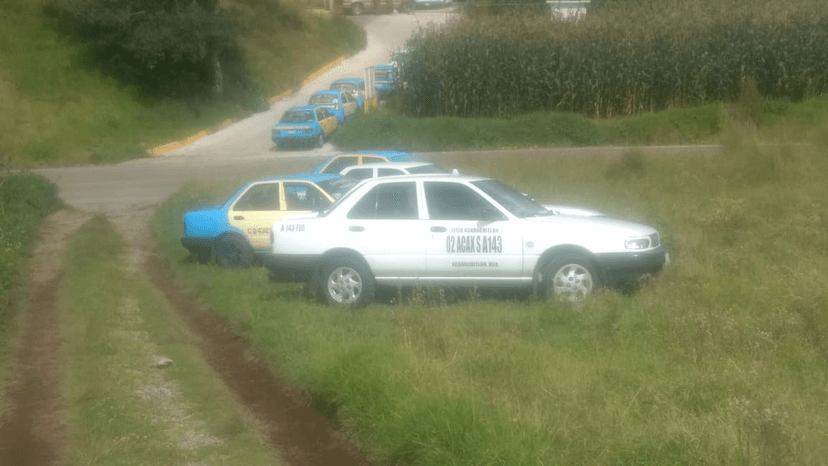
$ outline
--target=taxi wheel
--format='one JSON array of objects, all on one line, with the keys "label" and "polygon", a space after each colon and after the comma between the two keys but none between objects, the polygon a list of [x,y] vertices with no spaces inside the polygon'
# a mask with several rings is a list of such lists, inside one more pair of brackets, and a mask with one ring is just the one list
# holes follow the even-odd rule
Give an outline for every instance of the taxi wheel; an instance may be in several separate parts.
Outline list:
[{"label": "taxi wheel", "polygon": [[315,140],[315,146],[319,148],[323,147],[325,142],[323,133],[322,135],[321,133]]},{"label": "taxi wheel", "polygon": [[221,267],[226,268],[246,268],[251,266],[253,262],[253,254],[249,246],[245,240],[236,235],[224,235],[217,240],[215,247],[215,254],[216,260]]},{"label": "taxi wheel", "polygon": [[598,285],[597,276],[590,260],[583,256],[575,254],[567,254],[552,259],[545,268],[545,279],[547,296],[573,302],[582,301],[588,297]]},{"label": "taxi wheel", "polygon": [[325,300],[330,305],[346,307],[356,307],[363,306],[374,297],[374,281],[367,267],[357,259],[349,257],[334,257],[329,260],[322,277],[321,290]]},{"label": "taxi wheel", "polygon": [[357,16],[361,15],[362,11],[362,9],[361,5],[357,3],[358,4],[354,4],[351,9],[351,14]]}]

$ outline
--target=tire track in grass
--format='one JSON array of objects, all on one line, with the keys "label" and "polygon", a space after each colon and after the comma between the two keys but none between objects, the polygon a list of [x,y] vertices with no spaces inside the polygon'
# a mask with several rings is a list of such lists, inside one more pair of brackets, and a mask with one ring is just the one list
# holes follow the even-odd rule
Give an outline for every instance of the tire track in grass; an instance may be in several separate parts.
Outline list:
[{"label": "tire track in grass", "polygon": [[90,217],[86,214],[71,210],[61,210],[49,216],[41,228],[29,267],[29,281],[28,298],[20,318],[19,340],[12,359],[10,381],[5,395],[10,406],[0,424],[0,466],[48,466],[62,463],[66,440],[65,426],[61,413],[63,408],[61,391],[64,361],[58,305],[58,289],[63,277],[62,256],[69,237]]},{"label": "tire track in grass", "polygon": [[339,433],[334,425],[311,406],[310,400],[288,383],[273,376],[264,361],[220,318],[200,305],[196,296],[178,284],[174,271],[169,266],[146,225],[152,212],[147,211],[120,215],[110,215],[110,219],[126,241],[130,249],[135,248],[136,252],[131,261],[132,266],[142,269],[151,284],[161,292],[170,308],[175,310],[196,337],[196,344],[210,367],[214,370],[234,395],[264,427],[263,435],[277,451],[280,458],[292,466],[368,466],[369,462],[359,448]]}]

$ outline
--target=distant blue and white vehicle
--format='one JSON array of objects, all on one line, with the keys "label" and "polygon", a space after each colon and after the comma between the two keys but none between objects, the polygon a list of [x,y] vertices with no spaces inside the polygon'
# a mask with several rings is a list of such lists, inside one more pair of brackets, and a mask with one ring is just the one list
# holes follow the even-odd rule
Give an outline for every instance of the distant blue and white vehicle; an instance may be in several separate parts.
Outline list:
[{"label": "distant blue and white vehicle", "polygon": [[279,122],[271,128],[271,137],[278,149],[290,144],[313,145],[321,148],[324,143],[337,128],[337,117],[331,110],[325,107],[294,107],[287,110],[282,116]]},{"label": "distant blue and white vehicle", "polygon": [[383,64],[374,66],[375,84],[376,97],[381,100],[389,97],[393,95],[397,92],[397,74],[396,67],[392,64]]},{"label": "distant blue and white vehicle", "polygon": [[419,161],[412,153],[401,151],[356,151],[336,154],[317,166],[312,173],[316,174],[329,173],[334,173],[339,174],[344,168],[355,165],[384,162],[408,162]]},{"label": "distant blue and white vehicle", "polygon": [[357,103],[358,111],[364,112],[365,104],[365,80],[362,78],[341,78],[334,81],[329,87],[330,89],[346,91],[350,93]]},{"label": "distant blue and white vehicle", "polygon": [[342,90],[329,89],[315,92],[311,96],[308,102],[309,106],[326,108],[332,111],[336,116],[338,125],[342,125],[357,112],[358,108],[357,102],[349,92]]}]

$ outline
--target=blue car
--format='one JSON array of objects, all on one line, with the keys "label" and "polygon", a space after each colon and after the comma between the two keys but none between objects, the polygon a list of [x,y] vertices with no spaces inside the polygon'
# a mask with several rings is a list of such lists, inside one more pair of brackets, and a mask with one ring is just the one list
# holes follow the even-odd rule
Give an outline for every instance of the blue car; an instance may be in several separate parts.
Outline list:
[{"label": "blue car", "polygon": [[341,90],[328,89],[315,92],[312,94],[308,102],[308,106],[323,107],[332,111],[337,116],[337,125],[343,125],[346,121],[357,113],[358,109],[357,102],[349,92]]},{"label": "blue car", "polygon": [[395,94],[397,90],[397,75],[395,66],[391,64],[382,64],[374,67],[375,83],[375,89],[377,98],[381,100],[389,97]]},{"label": "blue car", "polygon": [[215,262],[224,267],[230,268],[249,267],[271,249],[270,234],[273,223],[287,214],[322,210],[351,189],[358,181],[336,174],[300,174],[266,179],[249,182],[239,190],[222,206],[189,211],[183,215],[184,232],[180,243],[200,262]]},{"label": "blue car", "polygon": [[282,116],[279,122],[271,128],[271,138],[278,148],[282,148],[289,144],[314,145],[321,148],[324,143],[337,128],[337,118],[331,109],[324,107],[294,107],[287,110]]},{"label": "blue car", "polygon": [[360,165],[369,163],[386,162],[408,162],[419,161],[413,154],[402,151],[356,151],[337,154],[331,157],[314,169],[313,174],[338,173],[345,168],[354,165]]},{"label": "blue car", "polygon": [[342,78],[334,81],[329,87],[330,89],[341,90],[349,92],[356,101],[359,112],[364,112],[365,79],[361,78]]}]

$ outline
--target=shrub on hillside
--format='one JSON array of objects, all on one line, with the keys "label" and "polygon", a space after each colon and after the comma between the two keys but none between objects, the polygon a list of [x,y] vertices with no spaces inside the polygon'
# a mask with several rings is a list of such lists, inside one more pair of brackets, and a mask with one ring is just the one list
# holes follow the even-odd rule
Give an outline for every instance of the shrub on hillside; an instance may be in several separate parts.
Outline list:
[{"label": "shrub on hillside", "polygon": [[89,44],[95,62],[123,82],[137,86],[146,93],[158,96],[183,97],[220,93],[250,86],[241,52],[236,42],[237,30],[232,18],[218,7],[218,0],[50,0],[44,7],[45,14],[54,20],[61,29]]}]

